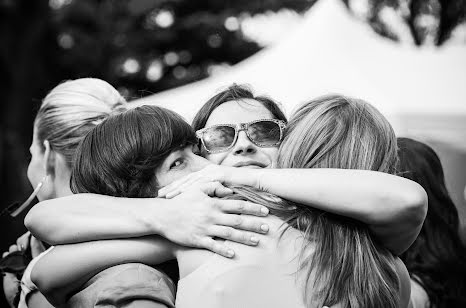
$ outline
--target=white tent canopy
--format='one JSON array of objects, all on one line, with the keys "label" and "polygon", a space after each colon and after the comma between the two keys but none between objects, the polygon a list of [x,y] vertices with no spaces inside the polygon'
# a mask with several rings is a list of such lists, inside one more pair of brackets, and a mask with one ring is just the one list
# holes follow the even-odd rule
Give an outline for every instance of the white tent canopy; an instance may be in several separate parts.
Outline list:
[{"label": "white tent canopy", "polygon": [[231,83],[246,83],[252,86],[257,94],[266,94],[279,101],[289,115],[296,105],[317,96],[330,93],[338,93],[362,98],[374,104],[391,122],[398,134],[415,136],[421,139],[441,140],[466,150],[466,46],[449,46],[442,48],[419,48],[398,44],[380,37],[372,31],[369,26],[353,18],[341,1],[335,0],[320,0],[306,15],[300,27],[286,39],[271,48],[267,48],[244,61],[234,66],[221,75],[163,92],[138,100],[136,104],[156,104],[172,109],[190,120],[208,98]]}]

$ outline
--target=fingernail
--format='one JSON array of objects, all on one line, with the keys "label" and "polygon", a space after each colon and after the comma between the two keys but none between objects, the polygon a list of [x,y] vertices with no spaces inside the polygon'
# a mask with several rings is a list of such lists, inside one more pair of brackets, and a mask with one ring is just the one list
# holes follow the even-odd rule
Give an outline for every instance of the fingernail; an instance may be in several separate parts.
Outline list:
[{"label": "fingernail", "polygon": [[265,224],[261,225],[261,230],[265,232],[267,232],[269,230],[269,226]]},{"label": "fingernail", "polygon": [[234,251],[232,250],[228,250],[227,253],[228,257],[233,257],[234,255]]},{"label": "fingernail", "polygon": [[266,207],[262,207],[261,209],[261,213],[265,215],[268,215],[269,211],[270,210]]},{"label": "fingernail", "polygon": [[260,240],[256,237],[254,236],[250,238],[251,242],[256,243],[256,245],[259,241]]}]

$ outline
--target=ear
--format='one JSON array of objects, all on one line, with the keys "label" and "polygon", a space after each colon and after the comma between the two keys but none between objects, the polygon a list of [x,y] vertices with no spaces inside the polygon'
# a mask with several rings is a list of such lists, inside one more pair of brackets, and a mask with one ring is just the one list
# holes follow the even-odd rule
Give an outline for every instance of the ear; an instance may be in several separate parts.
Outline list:
[{"label": "ear", "polygon": [[55,174],[55,164],[56,154],[51,147],[49,142],[48,140],[44,140],[43,144],[45,149],[44,154],[44,161],[43,161],[46,174],[47,175],[49,175],[53,177]]}]

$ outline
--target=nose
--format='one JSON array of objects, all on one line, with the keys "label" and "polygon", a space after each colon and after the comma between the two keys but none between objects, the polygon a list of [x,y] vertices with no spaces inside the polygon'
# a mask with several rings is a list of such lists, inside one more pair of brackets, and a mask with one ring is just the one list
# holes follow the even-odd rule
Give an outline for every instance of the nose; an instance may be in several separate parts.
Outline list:
[{"label": "nose", "polygon": [[236,143],[233,148],[232,151],[234,155],[248,155],[256,153],[257,149],[255,143],[254,145],[248,137],[247,138],[246,132],[243,131],[239,132],[238,137]]},{"label": "nose", "polygon": [[208,160],[200,156],[193,154],[191,168],[191,172],[199,171],[208,165],[212,163],[208,161]]}]

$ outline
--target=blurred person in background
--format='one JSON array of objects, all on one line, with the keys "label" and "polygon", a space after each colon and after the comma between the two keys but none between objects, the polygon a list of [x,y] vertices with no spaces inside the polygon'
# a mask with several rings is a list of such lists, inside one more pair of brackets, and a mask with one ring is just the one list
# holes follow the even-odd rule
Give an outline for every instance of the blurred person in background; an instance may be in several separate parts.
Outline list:
[{"label": "blurred person in background", "polygon": [[[304,203],[300,211],[277,203],[278,213],[266,219],[272,227],[271,236],[260,236],[260,246],[254,249],[228,242],[228,246],[239,253],[237,259],[217,258],[206,250],[166,249],[161,238],[156,239],[158,244],[152,247],[147,239],[106,241],[59,246],[38,263],[34,275],[39,283],[55,302],[63,300],[88,277],[113,264],[134,261],[135,257],[140,262],[160,262],[175,254],[180,263],[180,286],[178,292],[177,306],[225,307],[230,306],[257,306],[257,301],[268,307],[288,305],[299,307],[312,302],[319,308],[324,304],[346,306],[359,304],[365,307],[405,307],[409,299],[409,280],[405,267],[388,250],[372,242],[368,228],[359,223],[336,215],[332,217],[310,210],[309,205],[314,203],[321,208],[331,208],[340,214],[357,217],[356,212],[372,212],[372,228],[378,219],[380,230],[394,223],[389,220],[404,219],[405,214],[396,207],[401,203],[416,215],[403,222],[401,233],[421,227],[426,207],[423,190],[416,184],[388,174],[394,172],[396,160],[396,140],[390,126],[383,117],[366,103],[336,96],[310,102],[308,110],[303,107],[302,118],[298,111],[295,122],[281,148],[285,157],[279,167],[320,167],[324,169],[284,169],[230,168],[219,166],[210,166],[192,175],[204,184],[219,181],[228,184],[247,184],[273,192],[278,192],[290,200]],[[238,136],[232,138],[217,138],[215,143],[208,143],[206,150],[224,152],[229,151]],[[255,102],[229,102],[238,109],[228,112],[234,119],[241,109],[250,117],[253,110],[261,107]],[[279,247],[284,220],[299,231],[290,227],[291,239],[282,242],[304,244]],[[182,196],[186,187],[183,179],[158,192],[162,195],[170,195],[173,189]],[[108,239],[109,230],[103,224],[92,226],[95,239]],[[75,242],[88,240],[89,234],[87,229],[73,231]],[[260,270],[250,272],[245,275],[229,275],[249,270],[247,264],[260,265]],[[105,171],[84,178],[98,178],[100,183],[105,183]],[[47,275],[54,265],[63,269],[59,275]],[[278,198],[268,196],[261,203],[271,206]],[[293,272],[297,272],[304,267],[296,288]],[[135,218],[127,215],[119,220],[125,225]],[[248,131],[249,142],[258,142],[257,136]],[[354,168],[358,167],[374,171],[333,169],[326,168]],[[215,124],[211,127],[220,128],[225,133],[228,125]],[[82,217],[77,216],[72,226],[80,226]],[[337,127],[332,120],[343,113]],[[331,236],[332,247],[322,245]],[[355,114],[365,114],[355,124]],[[341,253],[348,257],[344,264],[340,261]],[[365,143],[361,147],[360,136],[366,136]],[[299,255],[306,257],[302,264],[298,263]],[[258,167],[259,161],[253,165],[249,160],[249,167]],[[186,267],[187,258],[195,259]],[[270,281],[279,282],[270,289]],[[383,198],[378,188],[384,187]],[[276,264],[288,264],[290,267],[281,267]],[[86,190],[95,190],[95,184]],[[273,117],[269,114],[262,120]],[[303,233],[307,241],[302,242]],[[91,184],[82,180],[85,186]],[[209,279],[211,273],[216,279]],[[310,128],[316,130],[308,134]],[[126,164],[118,164],[122,169]],[[341,245],[342,240],[349,245]]]},{"label": "blurred person in background", "polygon": [[399,168],[400,176],[410,179],[420,184],[427,191],[429,208],[422,228],[418,237],[411,247],[400,256],[406,265],[411,276],[411,299],[414,308],[466,307],[466,249],[459,236],[459,220],[458,213],[445,185],[444,174],[441,162],[434,150],[424,143],[408,138],[398,138],[400,164]]},{"label": "blurred person in background", "polygon": [[[34,121],[33,138],[30,148],[31,159],[28,168],[27,175],[32,186],[39,189],[37,197],[40,201],[64,196],[72,194],[69,186],[71,171],[74,161],[74,155],[78,145],[87,132],[111,114],[125,107],[127,103],[112,86],[102,80],[86,78],[63,82],[55,87],[44,99]],[[44,245],[28,232],[16,240],[16,244],[10,246],[9,251],[4,253],[2,257],[6,257],[13,252],[30,250],[33,260],[26,268],[22,277],[17,277],[12,273],[5,273],[3,280],[5,295],[11,307],[52,307],[38,291],[30,279],[30,273],[33,265],[45,249]]]}]

